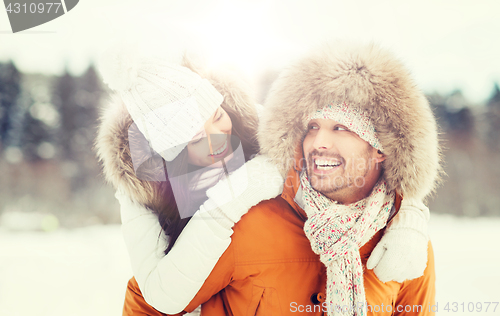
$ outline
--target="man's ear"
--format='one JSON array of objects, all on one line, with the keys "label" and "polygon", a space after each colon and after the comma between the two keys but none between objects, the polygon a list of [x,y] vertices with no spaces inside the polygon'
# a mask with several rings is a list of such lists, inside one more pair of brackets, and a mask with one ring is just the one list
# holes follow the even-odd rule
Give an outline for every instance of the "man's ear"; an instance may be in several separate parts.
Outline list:
[{"label": "man's ear", "polygon": [[378,149],[375,155],[375,160],[377,163],[381,163],[381,162],[385,161],[386,157],[386,155],[384,154],[379,150]]}]

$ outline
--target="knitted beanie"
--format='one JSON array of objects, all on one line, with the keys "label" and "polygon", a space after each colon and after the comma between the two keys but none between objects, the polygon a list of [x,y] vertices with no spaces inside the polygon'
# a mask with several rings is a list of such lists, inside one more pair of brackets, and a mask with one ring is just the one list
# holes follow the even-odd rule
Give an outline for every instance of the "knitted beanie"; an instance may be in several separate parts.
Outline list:
[{"label": "knitted beanie", "polygon": [[341,104],[335,103],[324,106],[323,108],[312,113],[306,116],[307,124],[310,120],[317,119],[328,119],[336,121],[345,126],[352,132],[356,133],[359,137],[369,143],[374,148],[383,152],[382,146],[379,140],[375,129],[368,115],[363,111],[357,107],[351,107],[345,102]]},{"label": "knitted beanie", "polygon": [[162,59],[140,56],[134,48],[117,45],[106,51],[101,58],[99,67],[105,83],[119,94],[136,125],[149,142],[151,147],[165,159],[171,161],[185,148],[187,144],[203,127],[206,120],[213,114],[223,101],[223,97],[207,80],[185,67],[180,66],[182,55]]}]

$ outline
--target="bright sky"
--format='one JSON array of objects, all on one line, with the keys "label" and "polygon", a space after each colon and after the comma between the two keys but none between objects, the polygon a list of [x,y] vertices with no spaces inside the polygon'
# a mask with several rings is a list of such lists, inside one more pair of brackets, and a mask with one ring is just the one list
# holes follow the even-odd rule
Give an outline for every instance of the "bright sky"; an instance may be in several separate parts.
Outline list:
[{"label": "bright sky", "polygon": [[310,1],[284,0],[265,1],[261,0],[242,1],[226,0],[133,1],[119,0],[82,0],[74,9],[60,18],[21,33],[11,34],[6,12],[0,10],[0,60],[13,59],[18,67],[26,72],[61,73],[66,65],[76,75],[83,71],[91,59],[95,59],[107,44],[116,37],[131,37],[152,38],[159,44],[168,42],[155,31],[164,28],[164,23],[181,26],[202,39],[209,52],[210,60],[219,63],[233,63],[243,70],[250,79],[254,78],[266,69],[279,69],[309,48],[331,38],[345,38],[363,41],[375,41],[395,52],[410,68],[420,86],[427,92],[438,91],[445,94],[460,87],[468,99],[476,103],[484,101],[491,93],[494,81],[500,81],[500,18],[500,1],[494,0],[463,1],[457,0],[424,0],[412,1],[380,0],[376,1],[364,0],[352,1],[314,0]]}]

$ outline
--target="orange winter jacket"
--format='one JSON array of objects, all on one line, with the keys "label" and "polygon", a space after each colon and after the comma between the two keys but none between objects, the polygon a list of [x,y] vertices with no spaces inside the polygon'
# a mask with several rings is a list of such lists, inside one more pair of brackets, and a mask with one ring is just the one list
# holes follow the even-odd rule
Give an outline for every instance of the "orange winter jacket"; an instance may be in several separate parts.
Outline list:
[{"label": "orange winter jacket", "polygon": [[[289,172],[282,195],[271,200],[264,201],[254,207],[235,225],[231,244],[222,256],[198,293],[184,311],[190,312],[202,304],[202,316],[239,315],[326,315],[326,306],[322,305],[325,295],[326,271],[318,256],[311,249],[309,241],[302,230],[307,216],[294,200],[299,184],[299,168],[295,167]],[[435,294],[434,263],[432,248],[429,243],[428,265],[422,277],[401,283],[395,282],[381,283],[371,269],[364,272],[364,282],[369,315],[434,315],[432,308]],[[147,304],[141,294],[136,281],[133,277],[128,284],[124,307],[123,315],[164,315]],[[383,229],[359,250],[364,266],[373,249],[383,234]],[[399,211],[401,199],[398,195],[395,206]]]}]

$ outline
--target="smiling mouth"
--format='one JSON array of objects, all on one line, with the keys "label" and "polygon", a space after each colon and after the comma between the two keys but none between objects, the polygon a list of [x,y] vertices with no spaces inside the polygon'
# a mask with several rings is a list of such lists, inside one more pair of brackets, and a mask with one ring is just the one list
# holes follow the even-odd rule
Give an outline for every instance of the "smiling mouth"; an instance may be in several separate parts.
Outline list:
[{"label": "smiling mouth", "polygon": [[342,162],[338,160],[325,159],[319,158],[313,158],[313,163],[315,171],[319,171],[320,173],[325,172],[331,171],[336,168],[343,164],[342,163]]},{"label": "smiling mouth", "polygon": [[227,150],[228,146],[228,139],[227,137],[224,143],[223,143],[221,147],[220,147],[211,154],[208,156],[215,157],[222,154]]}]

